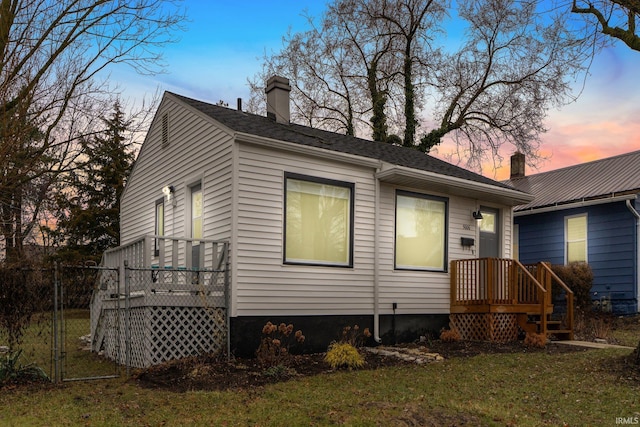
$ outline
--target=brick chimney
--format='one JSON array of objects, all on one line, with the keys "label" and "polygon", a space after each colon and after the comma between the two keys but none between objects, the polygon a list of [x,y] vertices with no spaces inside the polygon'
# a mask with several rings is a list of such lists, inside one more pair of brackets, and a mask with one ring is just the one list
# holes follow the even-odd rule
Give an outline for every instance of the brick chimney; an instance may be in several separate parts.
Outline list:
[{"label": "brick chimney", "polygon": [[267,85],[265,90],[267,97],[267,117],[272,119],[279,123],[290,124],[290,104],[289,93],[291,90],[288,79],[280,76],[273,76],[267,81]]},{"label": "brick chimney", "polygon": [[511,156],[510,179],[520,178],[525,177],[525,167],[526,159],[524,154],[518,151]]}]

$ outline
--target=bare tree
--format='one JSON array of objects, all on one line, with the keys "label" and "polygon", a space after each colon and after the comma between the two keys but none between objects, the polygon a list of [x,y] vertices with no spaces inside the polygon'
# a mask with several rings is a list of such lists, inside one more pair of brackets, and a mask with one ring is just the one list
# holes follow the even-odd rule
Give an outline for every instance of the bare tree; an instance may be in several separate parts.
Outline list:
[{"label": "bare tree", "polygon": [[636,0],[603,0],[593,1],[573,0],[571,10],[574,13],[592,17],[596,21],[594,22],[587,19],[587,24],[600,29],[601,33],[614,39],[620,40],[633,50],[640,51],[640,35],[636,26],[640,17],[640,1]]},{"label": "bare tree", "polygon": [[[544,121],[548,109],[573,99],[570,89],[570,82],[584,71],[583,66],[590,53],[583,34],[566,28],[563,24],[568,10],[542,10],[539,2],[531,0],[460,0],[452,10],[445,1],[425,0],[336,0],[328,6],[318,37],[333,34],[333,41],[323,46],[340,46],[340,63],[349,63],[349,69],[331,68],[331,74],[323,74],[324,69],[315,66],[314,78],[331,78],[359,91],[350,91],[351,106],[357,104],[354,94],[366,97],[365,116],[354,122],[367,123],[367,115],[371,115],[370,135],[376,140],[390,140],[428,152],[446,136],[458,143],[457,159],[476,169],[488,158],[500,163],[500,148],[506,143],[527,154],[531,161],[535,161],[540,135],[545,132]],[[451,49],[452,43],[438,45],[449,15],[456,15],[463,22],[463,38],[460,49]],[[299,73],[301,65],[280,54],[279,65],[271,70],[289,77],[287,63],[298,73],[295,79],[306,78]],[[404,141],[388,139],[389,126],[404,131]],[[315,60],[313,50],[306,50],[304,57]],[[315,56],[330,57],[328,51],[315,51]],[[283,53],[291,48],[290,37],[285,43]],[[313,93],[307,92],[304,97],[316,99]],[[433,107],[433,115],[429,118],[427,107]],[[337,85],[332,88],[339,93],[342,89]],[[314,113],[327,114],[322,108]],[[338,34],[342,39],[342,44],[337,43]],[[293,99],[300,94],[292,91]]]},{"label": "bare tree", "polygon": [[439,30],[439,25],[445,13],[445,7],[441,2],[434,0],[404,0],[400,1],[376,0],[367,8],[371,18],[375,22],[381,24],[388,39],[397,45],[397,56],[402,65],[401,73],[404,102],[404,116],[405,120],[403,145],[410,147],[415,146],[415,139],[418,123],[417,116],[416,97],[421,86],[425,84],[436,63],[432,61],[438,53],[430,47],[432,39]]},{"label": "bare tree", "polygon": [[184,19],[177,0],[138,0],[128,1],[88,0],[0,0],[0,136],[2,140],[0,151],[0,232],[7,247],[7,259],[14,259],[20,254],[23,240],[35,225],[41,205],[57,176],[73,167],[74,161],[81,153],[79,139],[92,132],[93,126],[113,103],[112,90],[104,77],[107,70],[117,64],[128,64],[141,73],[154,73],[162,71],[160,48],[173,40],[173,34],[180,26]]},{"label": "bare tree", "polygon": [[460,4],[459,15],[469,23],[466,41],[460,51],[448,55],[438,71],[434,86],[439,97],[436,106],[436,114],[439,124],[420,140],[420,149],[427,152],[439,143],[444,135],[452,135],[458,146],[458,157],[466,160],[468,166],[479,170],[481,161],[494,159],[500,161],[499,150],[504,143],[508,143],[531,158],[535,158],[541,134],[545,132],[544,121],[549,107],[562,105],[571,95],[570,81],[579,73],[588,54],[579,40],[565,28],[562,16],[541,15],[536,9],[537,1],[498,0],[494,1],[466,0]]},{"label": "bare tree", "polygon": [[265,54],[262,69],[249,83],[251,94],[247,110],[258,113],[264,110],[264,84],[270,75],[277,74],[288,76],[292,88],[292,106],[291,117],[293,121],[313,127],[320,127],[354,136],[364,109],[363,104],[362,90],[353,78],[355,62],[353,57],[343,42],[344,38],[340,28],[332,27],[316,27],[312,18],[308,16],[311,29],[303,33],[289,34],[283,38],[283,49],[278,53],[270,56]]}]

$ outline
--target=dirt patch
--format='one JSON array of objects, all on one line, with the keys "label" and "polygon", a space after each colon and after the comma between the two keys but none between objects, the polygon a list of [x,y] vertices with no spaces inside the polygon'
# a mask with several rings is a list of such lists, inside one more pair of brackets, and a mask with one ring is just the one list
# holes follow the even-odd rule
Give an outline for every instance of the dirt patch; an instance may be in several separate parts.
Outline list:
[{"label": "dirt patch", "polygon": [[[324,361],[324,353],[291,356],[289,366],[265,368],[255,359],[236,359],[228,362],[225,357],[213,356],[204,356],[181,359],[134,372],[133,379],[142,387],[163,389],[179,392],[195,390],[214,390],[243,389],[251,387],[257,387],[301,377],[330,373],[332,371]],[[482,342],[461,342],[446,343],[438,340],[429,343],[394,346],[396,350],[417,349],[426,353],[437,353],[446,359],[456,357],[471,357],[484,354],[545,352],[549,354],[588,351],[584,348],[551,344],[543,349],[525,347],[521,342],[501,344]],[[396,357],[362,351],[365,362],[365,369],[371,370],[394,366],[406,366],[416,363]]]}]

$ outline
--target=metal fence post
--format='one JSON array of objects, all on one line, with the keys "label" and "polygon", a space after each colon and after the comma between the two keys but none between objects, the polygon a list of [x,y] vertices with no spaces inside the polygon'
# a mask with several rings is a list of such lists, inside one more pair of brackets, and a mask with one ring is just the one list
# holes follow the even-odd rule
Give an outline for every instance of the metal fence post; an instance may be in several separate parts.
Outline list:
[{"label": "metal fence post", "polygon": [[58,383],[60,379],[59,353],[58,338],[58,293],[59,279],[58,275],[59,273],[58,269],[59,263],[56,261],[54,265],[54,290],[53,313],[53,327],[52,325],[53,333],[53,372],[54,382]]},{"label": "metal fence post", "polygon": [[128,261],[124,259],[125,288],[125,356],[126,374],[128,378],[130,376],[131,356],[131,345],[130,312],[130,270],[128,266]]},{"label": "metal fence post", "polygon": [[225,300],[226,326],[226,330],[227,358],[229,362],[231,359],[231,341],[230,318],[230,300],[231,302],[230,293],[230,278],[229,274],[230,262],[229,256],[230,252],[229,242],[225,242],[223,246],[225,260],[224,266],[225,270],[224,272]]}]

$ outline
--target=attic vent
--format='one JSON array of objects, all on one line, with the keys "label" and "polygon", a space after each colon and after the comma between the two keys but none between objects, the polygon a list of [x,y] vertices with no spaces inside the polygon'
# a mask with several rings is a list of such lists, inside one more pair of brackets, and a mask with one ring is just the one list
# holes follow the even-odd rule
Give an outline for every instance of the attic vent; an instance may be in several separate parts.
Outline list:
[{"label": "attic vent", "polygon": [[163,146],[168,144],[169,140],[169,124],[168,115],[166,112],[162,117],[162,144]]}]

